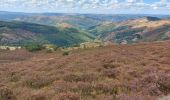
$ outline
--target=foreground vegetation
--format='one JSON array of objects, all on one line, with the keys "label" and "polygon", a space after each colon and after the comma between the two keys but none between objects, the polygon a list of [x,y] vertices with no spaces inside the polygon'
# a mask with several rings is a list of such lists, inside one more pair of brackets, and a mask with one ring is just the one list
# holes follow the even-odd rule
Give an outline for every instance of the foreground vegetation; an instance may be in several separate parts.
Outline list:
[{"label": "foreground vegetation", "polygon": [[170,53],[169,48],[170,40],[165,42],[147,43],[136,44],[132,45],[116,45],[101,47],[82,49],[73,50],[68,53],[66,50],[63,54],[63,51],[58,50],[54,51],[56,52],[48,53],[44,50],[35,52],[29,52],[23,49],[18,50],[14,51],[8,51],[0,50],[0,100],[155,100],[170,95]]}]

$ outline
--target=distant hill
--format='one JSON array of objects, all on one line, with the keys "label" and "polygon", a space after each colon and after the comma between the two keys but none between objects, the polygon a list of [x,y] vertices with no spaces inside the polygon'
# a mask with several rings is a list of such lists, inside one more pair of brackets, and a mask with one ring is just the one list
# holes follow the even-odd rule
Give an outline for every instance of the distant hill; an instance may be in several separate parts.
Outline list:
[{"label": "distant hill", "polygon": [[42,25],[56,26],[61,23],[66,23],[71,25],[76,28],[81,28],[86,29],[92,26],[99,24],[101,21],[95,19],[87,18],[89,17],[79,16],[68,15],[56,16],[50,16],[40,15],[36,16],[30,16],[24,17],[26,16],[20,17],[18,17],[12,20],[21,21],[33,23],[44,24]]},{"label": "distant hill", "polygon": [[[105,18],[107,19],[104,18],[104,16],[100,18],[99,16],[99,18],[96,16],[90,16],[90,17],[87,15],[71,15],[55,16],[49,16],[40,15],[36,16],[25,16],[17,17],[11,20],[20,21],[34,23],[42,24],[45,25],[56,26],[61,23],[66,23],[72,25],[74,27],[78,28],[87,29],[93,26],[95,26],[104,22],[112,22],[112,21],[111,17],[110,19]],[[122,21],[122,20],[126,20],[129,18],[124,18],[120,17],[120,19],[116,18],[115,20],[113,16],[114,21],[113,22]]]},{"label": "distant hill", "polygon": [[[117,22],[126,21],[130,19],[134,19],[141,18],[145,16],[150,16],[148,15],[137,15],[119,14],[73,14],[55,13],[30,13],[12,12],[0,12],[0,20],[5,20],[10,21],[12,20],[21,21],[33,23],[47,25],[55,26],[59,24],[60,23],[66,23],[72,25],[73,27],[87,29],[91,27],[95,26],[104,22]],[[157,15],[153,15],[156,17],[163,18],[169,16]]]},{"label": "distant hill", "polygon": [[145,17],[143,18],[134,19],[126,21],[125,21],[118,23],[104,23],[94,27],[91,27],[89,32],[97,36],[105,41],[110,41],[118,43],[126,42],[127,43],[139,42],[144,41],[144,42],[149,41],[153,41],[166,40],[170,39],[170,20],[157,18],[158,17]]},{"label": "distant hill", "polygon": [[20,44],[37,43],[41,44],[43,43],[47,43],[54,44],[60,46],[67,46],[75,44],[78,44],[82,42],[91,41],[94,37],[86,32],[82,30],[70,27],[66,27],[62,28],[37,24],[22,22],[12,21],[14,22],[0,21],[0,44]]}]

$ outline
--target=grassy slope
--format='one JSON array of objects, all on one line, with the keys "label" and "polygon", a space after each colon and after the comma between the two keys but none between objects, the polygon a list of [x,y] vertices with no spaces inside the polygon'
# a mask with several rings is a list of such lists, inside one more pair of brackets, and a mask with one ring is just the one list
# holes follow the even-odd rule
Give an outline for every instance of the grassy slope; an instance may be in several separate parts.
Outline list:
[{"label": "grassy slope", "polygon": [[0,56],[0,95],[5,97],[7,96],[2,94],[7,93],[9,97],[17,98],[19,100],[25,100],[29,99],[34,100],[39,98],[43,98],[43,100],[79,100],[81,97],[81,100],[136,100],[138,99],[143,100],[155,100],[160,96],[170,95],[170,73],[170,62],[169,64],[170,56],[170,45],[170,41],[164,41],[166,42],[145,43],[130,45],[116,45],[104,47],[73,51],[67,56],[63,56],[62,52],[58,51],[54,53],[46,53],[42,51],[34,53],[29,53],[23,50],[15,51],[0,51],[1,55]]},{"label": "grassy slope", "polygon": [[[59,46],[66,46],[83,42],[92,40],[93,38],[93,36],[88,34],[88,33],[83,31],[79,29],[71,28],[65,28],[63,29],[50,26],[48,26],[36,24],[21,22],[7,22],[1,21],[0,24],[1,43],[14,43],[16,44],[23,43],[23,44],[28,42],[50,43],[55,44]],[[12,38],[14,40],[9,40]],[[27,36],[24,36],[25,35]]]}]

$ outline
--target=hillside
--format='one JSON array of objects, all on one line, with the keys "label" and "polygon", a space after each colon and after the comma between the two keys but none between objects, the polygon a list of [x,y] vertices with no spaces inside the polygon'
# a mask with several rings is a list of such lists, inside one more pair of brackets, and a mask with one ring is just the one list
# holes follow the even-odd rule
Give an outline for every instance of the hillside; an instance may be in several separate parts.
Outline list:
[{"label": "hillside", "polygon": [[86,32],[82,30],[71,27],[58,27],[48,26],[37,24],[28,23],[24,22],[12,21],[13,22],[0,21],[0,44],[5,44],[9,45],[14,44],[20,45],[24,44],[33,43],[46,44],[44,43],[54,44],[60,46],[67,46],[75,44],[80,44],[78,43],[89,41],[93,39],[94,37]]},{"label": "hillside", "polygon": [[104,23],[94,27],[91,27],[89,32],[97,36],[105,41],[110,41],[118,43],[126,42],[129,43],[145,41],[153,41],[166,40],[170,39],[170,20],[166,19],[162,19],[155,17],[145,17],[143,18],[133,19],[125,21],[118,23]]},{"label": "hillside", "polygon": [[93,48],[89,49],[71,51],[68,56],[63,56],[61,51],[57,51],[53,53],[47,53],[44,51],[33,53],[28,52],[24,50],[10,51],[4,51],[0,50],[1,55],[0,56],[0,100],[9,100],[6,98],[11,98],[11,100],[165,100],[157,98],[164,98],[164,96],[170,95],[170,50],[169,52],[170,46],[169,47],[170,41],[166,41],[164,42],[146,43],[142,43],[130,45],[112,45],[104,47]]}]

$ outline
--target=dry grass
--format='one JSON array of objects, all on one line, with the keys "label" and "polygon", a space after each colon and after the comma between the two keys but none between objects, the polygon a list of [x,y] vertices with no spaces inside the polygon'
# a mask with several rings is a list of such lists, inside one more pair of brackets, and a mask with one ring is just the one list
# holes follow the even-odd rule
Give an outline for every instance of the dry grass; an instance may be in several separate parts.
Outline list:
[{"label": "dry grass", "polygon": [[145,43],[130,45],[121,45],[119,46],[115,45],[111,46],[94,48],[83,50],[77,50],[71,51],[68,56],[63,56],[62,52],[58,51],[51,53],[47,53],[44,51],[34,53],[30,53],[24,50],[14,51],[0,51],[0,100],[126,100],[135,100],[140,98],[140,100],[154,100],[159,97],[170,95],[170,50],[170,40],[165,42]]}]

